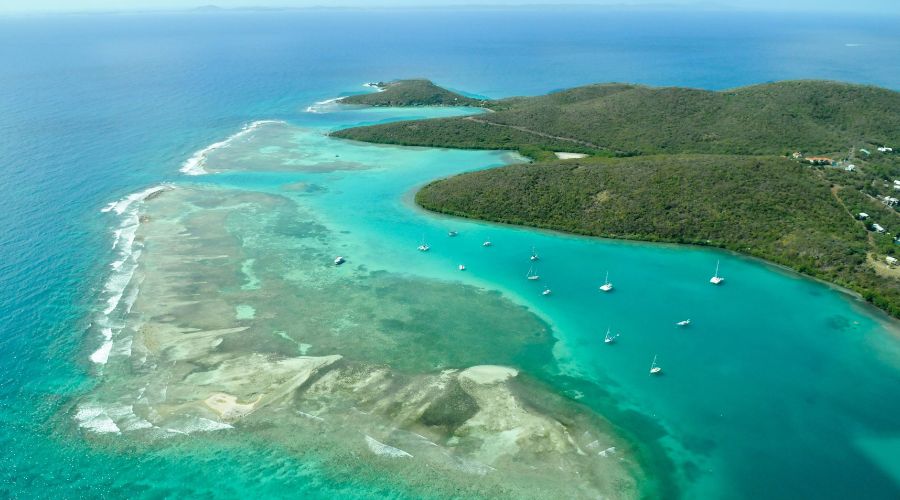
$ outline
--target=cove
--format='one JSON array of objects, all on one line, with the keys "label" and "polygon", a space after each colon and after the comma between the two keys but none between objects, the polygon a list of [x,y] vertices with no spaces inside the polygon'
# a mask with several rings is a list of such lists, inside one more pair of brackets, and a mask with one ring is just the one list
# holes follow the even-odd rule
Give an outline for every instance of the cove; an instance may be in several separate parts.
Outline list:
[{"label": "cove", "polygon": [[[135,267],[121,291],[113,287],[97,314],[107,316],[109,332],[97,331],[98,388],[78,404],[79,423],[106,439],[136,439],[156,443],[170,432],[210,432],[203,439],[233,440],[247,431],[279,443],[295,425],[273,403],[266,417],[272,427],[197,416],[189,411],[200,387],[207,406],[239,412],[254,400],[206,399],[207,393],[226,393],[239,385],[233,380],[265,372],[264,386],[292,388],[286,375],[332,365],[341,371],[332,386],[312,377],[297,387],[317,386],[319,406],[289,406],[304,423],[346,415],[343,425],[368,427],[364,404],[379,412],[378,400],[396,403],[399,389],[369,392],[369,400],[329,399],[344,384],[361,384],[370,377],[409,381],[404,386],[438,382],[443,371],[465,391],[471,365],[503,365],[521,371],[524,382],[509,389],[537,415],[563,415],[575,428],[604,437],[575,443],[593,458],[627,460],[626,466],[573,462],[571,466],[651,485],[649,489],[595,485],[599,490],[630,496],[640,493],[690,497],[890,497],[898,490],[898,470],[887,458],[896,450],[900,428],[897,418],[900,351],[895,324],[850,296],[818,283],[751,259],[707,249],[600,240],[437,216],[416,208],[411,199],[416,188],[436,178],[522,160],[509,153],[388,147],[334,140],[324,134],[336,128],[393,119],[460,113],[464,110],[366,110],[333,108],[288,123],[265,123],[203,154],[204,176],[187,177],[119,208],[137,218],[136,249],[125,259]],[[434,478],[401,462],[426,447],[408,435],[383,428],[380,434],[340,444],[312,437],[323,429],[307,426],[299,440],[326,455],[353,445],[371,454],[366,460],[390,472],[386,489],[439,495],[453,480],[426,487]],[[438,407],[458,410],[425,419],[445,428],[467,423],[466,399],[497,395],[449,390],[460,400]],[[285,367],[253,353],[316,357],[316,368],[305,362]],[[492,473],[474,462],[452,462],[462,474],[491,481]],[[479,451],[485,462],[514,444],[507,438]],[[716,288],[708,283],[718,260],[726,283]],[[527,280],[532,248],[541,256],[534,268],[541,280]],[[597,290],[608,270],[616,290],[606,294]],[[607,327],[621,334],[616,345],[602,343]],[[651,378],[647,371],[657,355],[664,375]],[[175,361],[176,369],[159,369],[156,358]],[[348,259],[340,268],[330,264],[336,254]],[[689,328],[676,328],[676,321],[691,318]],[[591,447],[603,438],[617,446]],[[483,428],[482,443],[497,437]],[[424,238],[431,250],[416,250]]]}]

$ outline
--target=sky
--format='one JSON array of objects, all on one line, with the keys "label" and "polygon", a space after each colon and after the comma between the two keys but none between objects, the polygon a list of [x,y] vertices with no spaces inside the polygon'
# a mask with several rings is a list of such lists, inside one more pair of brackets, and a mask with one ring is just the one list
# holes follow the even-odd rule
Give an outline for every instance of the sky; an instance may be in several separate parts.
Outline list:
[{"label": "sky", "polygon": [[214,5],[225,8],[254,7],[313,7],[317,6],[338,7],[426,7],[484,5],[506,6],[529,5],[603,5],[623,7],[650,7],[790,11],[843,11],[900,14],[900,0],[679,0],[26,0],[0,0],[0,12],[12,13],[23,12],[123,11],[134,10],[167,10],[190,9],[206,5]]}]

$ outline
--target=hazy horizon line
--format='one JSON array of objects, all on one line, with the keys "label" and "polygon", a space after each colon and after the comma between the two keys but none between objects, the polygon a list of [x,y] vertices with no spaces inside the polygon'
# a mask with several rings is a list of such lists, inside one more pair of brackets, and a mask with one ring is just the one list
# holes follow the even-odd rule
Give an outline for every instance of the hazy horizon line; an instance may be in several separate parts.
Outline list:
[{"label": "hazy horizon line", "polygon": [[[205,4],[182,8],[162,7],[158,8],[142,7],[113,9],[93,8],[71,9],[4,9],[0,6],[0,15],[8,16],[104,14],[108,15],[119,14],[203,13],[303,11],[318,10],[349,10],[358,11],[381,10],[500,10],[580,8],[612,9],[623,10],[663,10],[780,13],[850,13],[858,9],[829,8],[817,9],[756,7],[752,5],[727,5],[716,2],[699,2],[688,4],[665,2],[658,2],[638,4],[615,2],[605,3],[587,2],[548,3],[544,2],[526,3],[517,4],[484,3],[425,5],[319,5],[297,6],[267,6],[253,5],[224,7],[213,4]],[[900,16],[900,12],[879,12],[878,15]]]}]

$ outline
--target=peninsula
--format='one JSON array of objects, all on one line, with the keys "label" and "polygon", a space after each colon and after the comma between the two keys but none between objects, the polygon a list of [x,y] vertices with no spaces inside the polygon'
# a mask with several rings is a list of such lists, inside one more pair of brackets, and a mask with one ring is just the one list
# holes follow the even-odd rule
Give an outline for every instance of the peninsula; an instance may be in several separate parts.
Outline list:
[{"label": "peninsula", "polygon": [[440,106],[478,106],[483,105],[484,101],[461,95],[438,86],[428,80],[422,79],[413,79],[388,82],[369,83],[367,86],[377,89],[377,92],[352,95],[340,99],[341,104],[351,104],[381,107]]},{"label": "peninsula", "polygon": [[467,173],[430,183],[417,193],[416,202],[429,210],[461,216],[603,237],[714,246],[762,258],[855,291],[895,317],[900,317],[900,269],[894,267],[900,223],[895,195],[900,186],[900,157],[890,146],[900,143],[900,93],[888,89],[826,81],[784,81],[721,91],[611,83],[590,85],[540,96],[480,101],[447,91],[436,94],[429,81],[400,81],[384,84],[384,91],[345,99],[344,103],[389,106],[424,105],[460,105],[484,107],[494,112],[474,116],[400,122],[347,129],[332,133],[336,137],[378,143],[437,147],[515,150],[532,159],[532,163]]}]

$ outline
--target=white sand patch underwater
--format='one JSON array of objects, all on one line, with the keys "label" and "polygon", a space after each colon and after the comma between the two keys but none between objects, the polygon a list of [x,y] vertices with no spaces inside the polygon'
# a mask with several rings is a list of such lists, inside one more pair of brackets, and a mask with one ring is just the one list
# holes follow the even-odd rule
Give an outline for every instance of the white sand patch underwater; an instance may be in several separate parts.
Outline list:
[{"label": "white sand patch underwater", "polygon": [[367,435],[366,434],[365,439],[368,448],[377,455],[393,458],[412,458],[412,455],[405,451],[395,447],[382,443]]},{"label": "white sand patch underwater", "polygon": [[251,306],[244,304],[240,304],[235,306],[235,318],[238,320],[250,320],[255,318],[256,314],[256,310]]}]

